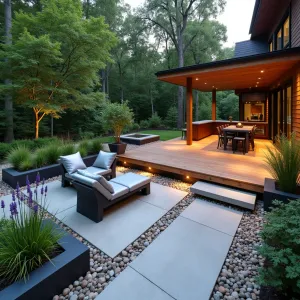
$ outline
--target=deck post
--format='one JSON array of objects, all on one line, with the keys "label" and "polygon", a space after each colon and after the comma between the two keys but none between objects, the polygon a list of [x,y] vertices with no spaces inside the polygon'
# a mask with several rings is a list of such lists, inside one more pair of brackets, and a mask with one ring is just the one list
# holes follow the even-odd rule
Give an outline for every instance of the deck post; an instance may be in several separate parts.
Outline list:
[{"label": "deck post", "polygon": [[216,120],[216,89],[213,89],[212,92],[212,120]]},{"label": "deck post", "polygon": [[186,141],[187,145],[192,145],[192,140],[193,134],[192,130],[193,114],[193,103],[192,84],[192,78],[190,77],[187,78],[186,91],[186,112],[187,132]]}]

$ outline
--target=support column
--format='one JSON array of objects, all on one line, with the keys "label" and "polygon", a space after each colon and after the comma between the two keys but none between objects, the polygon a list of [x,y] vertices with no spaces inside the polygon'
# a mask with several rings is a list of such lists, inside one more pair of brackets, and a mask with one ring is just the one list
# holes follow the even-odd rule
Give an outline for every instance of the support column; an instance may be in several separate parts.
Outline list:
[{"label": "support column", "polygon": [[187,145],[192,145],[192,138],[193,134],[192,130],[193,114],[193,103],[192,84],[192,78],[187,78],[186,93],[186,110],[187,134]]},{"label": "support column", "polygon": [[214,88],[212,91],[212,120],[216,120],[216,91]]}]

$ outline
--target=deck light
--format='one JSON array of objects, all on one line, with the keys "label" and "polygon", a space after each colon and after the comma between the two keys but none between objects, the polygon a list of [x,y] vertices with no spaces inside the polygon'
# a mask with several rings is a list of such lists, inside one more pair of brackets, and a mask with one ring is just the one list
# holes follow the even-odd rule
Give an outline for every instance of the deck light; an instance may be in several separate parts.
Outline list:
[{"label": "deck light", "polygon": [[125,162],[124,160],[124,164],[127,164],[126,160]]},{"label": "deck light", "polygon": [[187,176],[186,175],[186,179],[189,179],[191,177]]},{"label": "deck light", "polygon": [[153,168],[149,167],[147,168],[150,170]]}]

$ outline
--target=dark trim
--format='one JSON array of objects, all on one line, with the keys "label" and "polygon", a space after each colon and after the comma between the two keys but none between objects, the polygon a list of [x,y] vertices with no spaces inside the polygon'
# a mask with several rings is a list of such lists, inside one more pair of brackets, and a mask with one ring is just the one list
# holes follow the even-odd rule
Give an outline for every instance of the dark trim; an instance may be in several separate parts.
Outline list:
[{"label": "dark trim", "polygon": [[150,137],[146,139],[132,139],[129,137],[121,137],[121,141],[129,144],[139,145],[143,145],[157,141],[161,140],[160,139],[160,136],[154,136]]},{"label": "dark trim", "polygon": [[257,15],[260,7],[261,2],[260,0],[256,0],[256,3],[255,4],[253,13],[251,23],[250,25],[249,34],[252,34],[253,27],[255,22],[256,22]]},{"label": "dark trim", "polygon": [[229,59],[224,60],[216,61],[200,64],[166,70],[160,71],[155,74],[157,77],[167,75],[171,75],[173,74],[180,75],[180,73],[190,71],[194,71],[206,69],[212,69],[217,67],[230,66],[230,65],[246,63],[275,58],[281,58],[289,55],[298,54],[300,59],[300,47],[291,48],[285,49],[278,51],[270,52],[242,57],[237,57]]},{"label": "dark trim", "polygon": [[[88,247],[80,242],[70,234],[64,231],[57,225],[54,226],[59,230],[64,232],[64,236],[60,239],[58,243],[65,251],[52,259],[52,262],[47,262],[42,266],[31,273],[29,278],[26,282],[22,281],[15,282],[0,292],[0,299],[16,299],[20,300],[39,299],[51,300],[56,295],[61,293],[63,289],[76,280],[81,276],[83,276],[90,270],[90,252]],[[53,222],[49,220],[45,222]]]}]

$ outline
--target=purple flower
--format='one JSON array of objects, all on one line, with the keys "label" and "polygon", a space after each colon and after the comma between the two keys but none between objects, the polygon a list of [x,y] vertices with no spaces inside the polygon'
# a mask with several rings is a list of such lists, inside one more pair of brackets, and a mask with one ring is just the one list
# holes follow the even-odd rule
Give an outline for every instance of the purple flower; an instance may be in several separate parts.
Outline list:
[{"label": "purple flower", "polygon": [[45,194],[44,193],[44,187],[42,185],[41,191],[41,195]]},{"label": "purple flower", "polygon": [[36,178],[36,186],[38,186],[40,182],[40,177],[39,173],[37,173]]},{"label": "purple flower", "polygon": [[48,189],[47,185],[45,188],[45,193],[47,193]]},{"label": "purple flower", "polygon": [[38,212],[38,205],[34,205],[33,209],[35,214]]},{"label": "purple flower", "polygon": [[10,204],[10,208],[11,216],[17,215],[18,213],[17,209],[17,205],[16,202],[11,202]]},{"label": "purple flower", "polygon": [[24,197],[23,193],[21,193],[20,200],[21,201],[23,202],[24,201]]},{"label": "purple flower", "polygon": [[13,189],[12,194],[12,201],[15,201],[15,191]]},{"label": "purple flower", "polygon": [[1,208],[4,209],[5,208],[5,204],[4,200],[1,200]]},{"label": "purple flower", "polygon": [[28,199],[28,203],[29,207],[32,207],[33,202],[33,198],[32,191],[30,190]]},{"label": "purple flower", "polygon": [[26,185],[29,186],[30,186],[30,183],[28,175],[26,177]]}]

